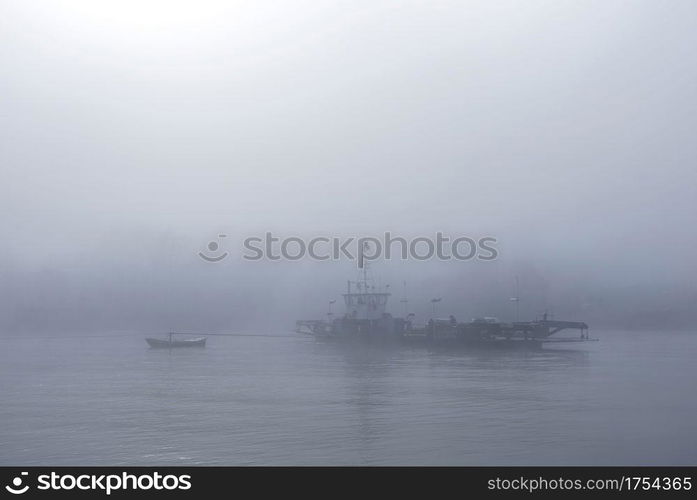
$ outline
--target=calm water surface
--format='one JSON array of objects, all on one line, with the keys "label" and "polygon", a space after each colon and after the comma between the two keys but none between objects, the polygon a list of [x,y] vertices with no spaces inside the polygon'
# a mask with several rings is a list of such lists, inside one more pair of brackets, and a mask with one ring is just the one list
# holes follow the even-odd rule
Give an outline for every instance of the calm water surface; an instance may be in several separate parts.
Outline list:
[{"label": "calm water surface", "polygon": [[308,337],[292,334],[269,337],[210,337],[206,349],[149,350],[141,336],[125,335],[63,339],[41,336],[3,337],[0,363],[0,464],[6,465],[391,464],[535,465],[540,464],[697,464],[697,333],[595,331],[601,341],[564,350],[557,346],[536,352],[434,352],[421,348],[379,348],[319,343]]}]

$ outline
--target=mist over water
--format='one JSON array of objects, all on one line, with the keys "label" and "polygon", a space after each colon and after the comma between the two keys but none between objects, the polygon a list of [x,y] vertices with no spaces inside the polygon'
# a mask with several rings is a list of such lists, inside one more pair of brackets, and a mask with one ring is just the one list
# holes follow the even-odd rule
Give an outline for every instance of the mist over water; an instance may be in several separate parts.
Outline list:
[{"label": "mist over water", "polygon": [[[467,1],[421,2],[199,1],[41,2],[16,0],[0,4],[0,343],[0,464],[56,464],[267,464],[492,464],[695,464],[695,402],[688,395],[697,340],[697,232],[697,141],[696,3],[691,1]],[[463,353],[349,348],[320,344],[289,332],[297,319],[325,318],[331,300],[338,318],[347,280],[356,279],[355,261],[250,262],[242,259],[242,241],[269,231],[281,237],[378,237],[388,231],[405,237],[495,237],[499,257],[493,261],[374,261],[375,280],[392,291],[387,311],[398,317],[411,311],[422,324],[433,315],[431,299],[439,298],[436,315],[465,321],[486,315],[513,322],[516,296],[521,321],[542,317],[587,322],[601,342],[571,351],[553,350],[531,353]],[[274,337],[211,338],[205,350],[165,353],[148,350],[142,337],[169,331],[258,334]],[[213,265],[198,256],[213,240],[230,256]]]},{"label": "mist over water", "polygon": [[0,360],[4,404],[0,409],[0,464],[36,465],[225,465],[242,464],[377,465],[412,464],[589,465],[694,464],[697,459],[697,407],[692,389],[697,351],[692,335],[688,333],[596,331],[603,341],[572,350],[552,348],[534,352],[478,351],[448,351],[324,343],[296,334],[265,337],[211,337],[206,349],[148,350],[142,338],[129,335],[58,339],[24,336],[5,340]]},{"label": "mist over water", "polygon": [[[47,2],[2,2],[1,56],[3,113],[0,272],[0,323],[5,331],[61,331],[148,328],[226,328],[272,322],[277,327],[324,306],[324,296],[340,293],[354,263],[251,264],[240,259],[242,239],[269,231],[288,236],[404,234],[432,236],[438,231],[453,235],[497,237],[500,254],[497,263],[409,263],[380,271],[396,289],[406,279],[415,305],[440,294],[452,313],[509,316],[514,275],[519,275],[526,298],[520,306],[529,319],[548,310],[612,327],[694,328],[697,264],[693,256],[696,177],[695,121],[694,2],[536,2],[522,7],[518,2],[402,2],[398,7],[388,2],[204,2],[195,8],[185,2],[124,2],[101,4],[79,1],[62,4]],[[197,259],[196,254],[221,232],[232,258],[215,268]]]}]

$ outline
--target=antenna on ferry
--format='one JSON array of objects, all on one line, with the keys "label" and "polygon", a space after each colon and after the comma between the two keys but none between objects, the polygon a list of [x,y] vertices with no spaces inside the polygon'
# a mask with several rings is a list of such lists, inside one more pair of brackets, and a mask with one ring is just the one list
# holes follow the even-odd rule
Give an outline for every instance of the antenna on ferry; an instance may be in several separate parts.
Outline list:
[{"label": "antenna on ferry", "polygon": [[408,314],[408,309],[407,288],[407,284],[405,280],[403,283],[403,298],[399,301],[404,304],[404,310],[405,318]]},{"label": "antenna on ferry", "polygon": [[519,289],[519,278],[517,275],[515,278],[516,285],[515,290],[515,296],[511,298],[510,297],[510,301],[515,302],[515,321],[518,322],[519,320],[519,304],[520,300]]},{"label": "antenna on ferry", "polygon": [[[367,275],[368,267],[369,263],[361,256],[361,261],[363,272],[363,280],[365,288],[366,288],[366,293],[368,290],[368,282]],[[369,250],[370,248],[368,241],[364,241],[363,244],[361,251],[362,252],[365,250]]]},{"label": "antenna on ferry", "polygon": [[432,306],[432,310],[433,316],[435,319],[436,311],[436,303],[440,302],[443,299],[439,297],[440,298],[432,298],[431,300]]}]

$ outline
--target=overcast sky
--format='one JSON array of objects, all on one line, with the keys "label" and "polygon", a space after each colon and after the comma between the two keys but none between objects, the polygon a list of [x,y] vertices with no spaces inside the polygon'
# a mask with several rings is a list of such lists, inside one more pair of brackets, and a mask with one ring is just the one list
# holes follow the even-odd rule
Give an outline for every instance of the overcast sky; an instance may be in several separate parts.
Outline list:
[{"label": "overcast sky", "polygon": [[[559,278],[622,285],[691,287],[697,277],[695,221],[697,210],[697,58],[697,3],[690,1],[276,1],[3,1],[0,5],[0,228],[3,234],[3,272],[24,283],[32,270],[79,268],[78,256],[103,269],[102,287],[110,271],[137,257],[138,247],[158,245],[164,233],[192,255],[219,231],[231,234],[237,247],[242,237],[270,230],[285,234],[451,233],[497,236],[502,252],[499,271],[514,262],[527,262]],[[5,298],[15,294],[6,281]],[[31,294],[14,302],[32,301]]]}]

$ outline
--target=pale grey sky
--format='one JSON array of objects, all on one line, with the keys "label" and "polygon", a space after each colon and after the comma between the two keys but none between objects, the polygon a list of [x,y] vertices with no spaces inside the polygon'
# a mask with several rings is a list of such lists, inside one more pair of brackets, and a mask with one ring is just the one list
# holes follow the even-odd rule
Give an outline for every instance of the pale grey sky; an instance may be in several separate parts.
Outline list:
[{"label": "pale grey sky", "polygon": [[503,250],[501,267],[524,260],[573,285],[574,279],[614,287],[654,284],[690,286],[697,272],[694,256],[697,182],[697,60],[697,3],[690,1],[459,1],[455,2],[317,1],[194,2],[141,0],[112,2],[23,0],[0,3],[0,174],[0,215],[6,271],[20,273],[47,268],[63,270],[87,261],[108,270],[137,257],[140,246],[156,246],[165,233],[195,246],[217,233],[258,234],[269,229],[287,234],[415,232],[487,233],[499,238]]}]

